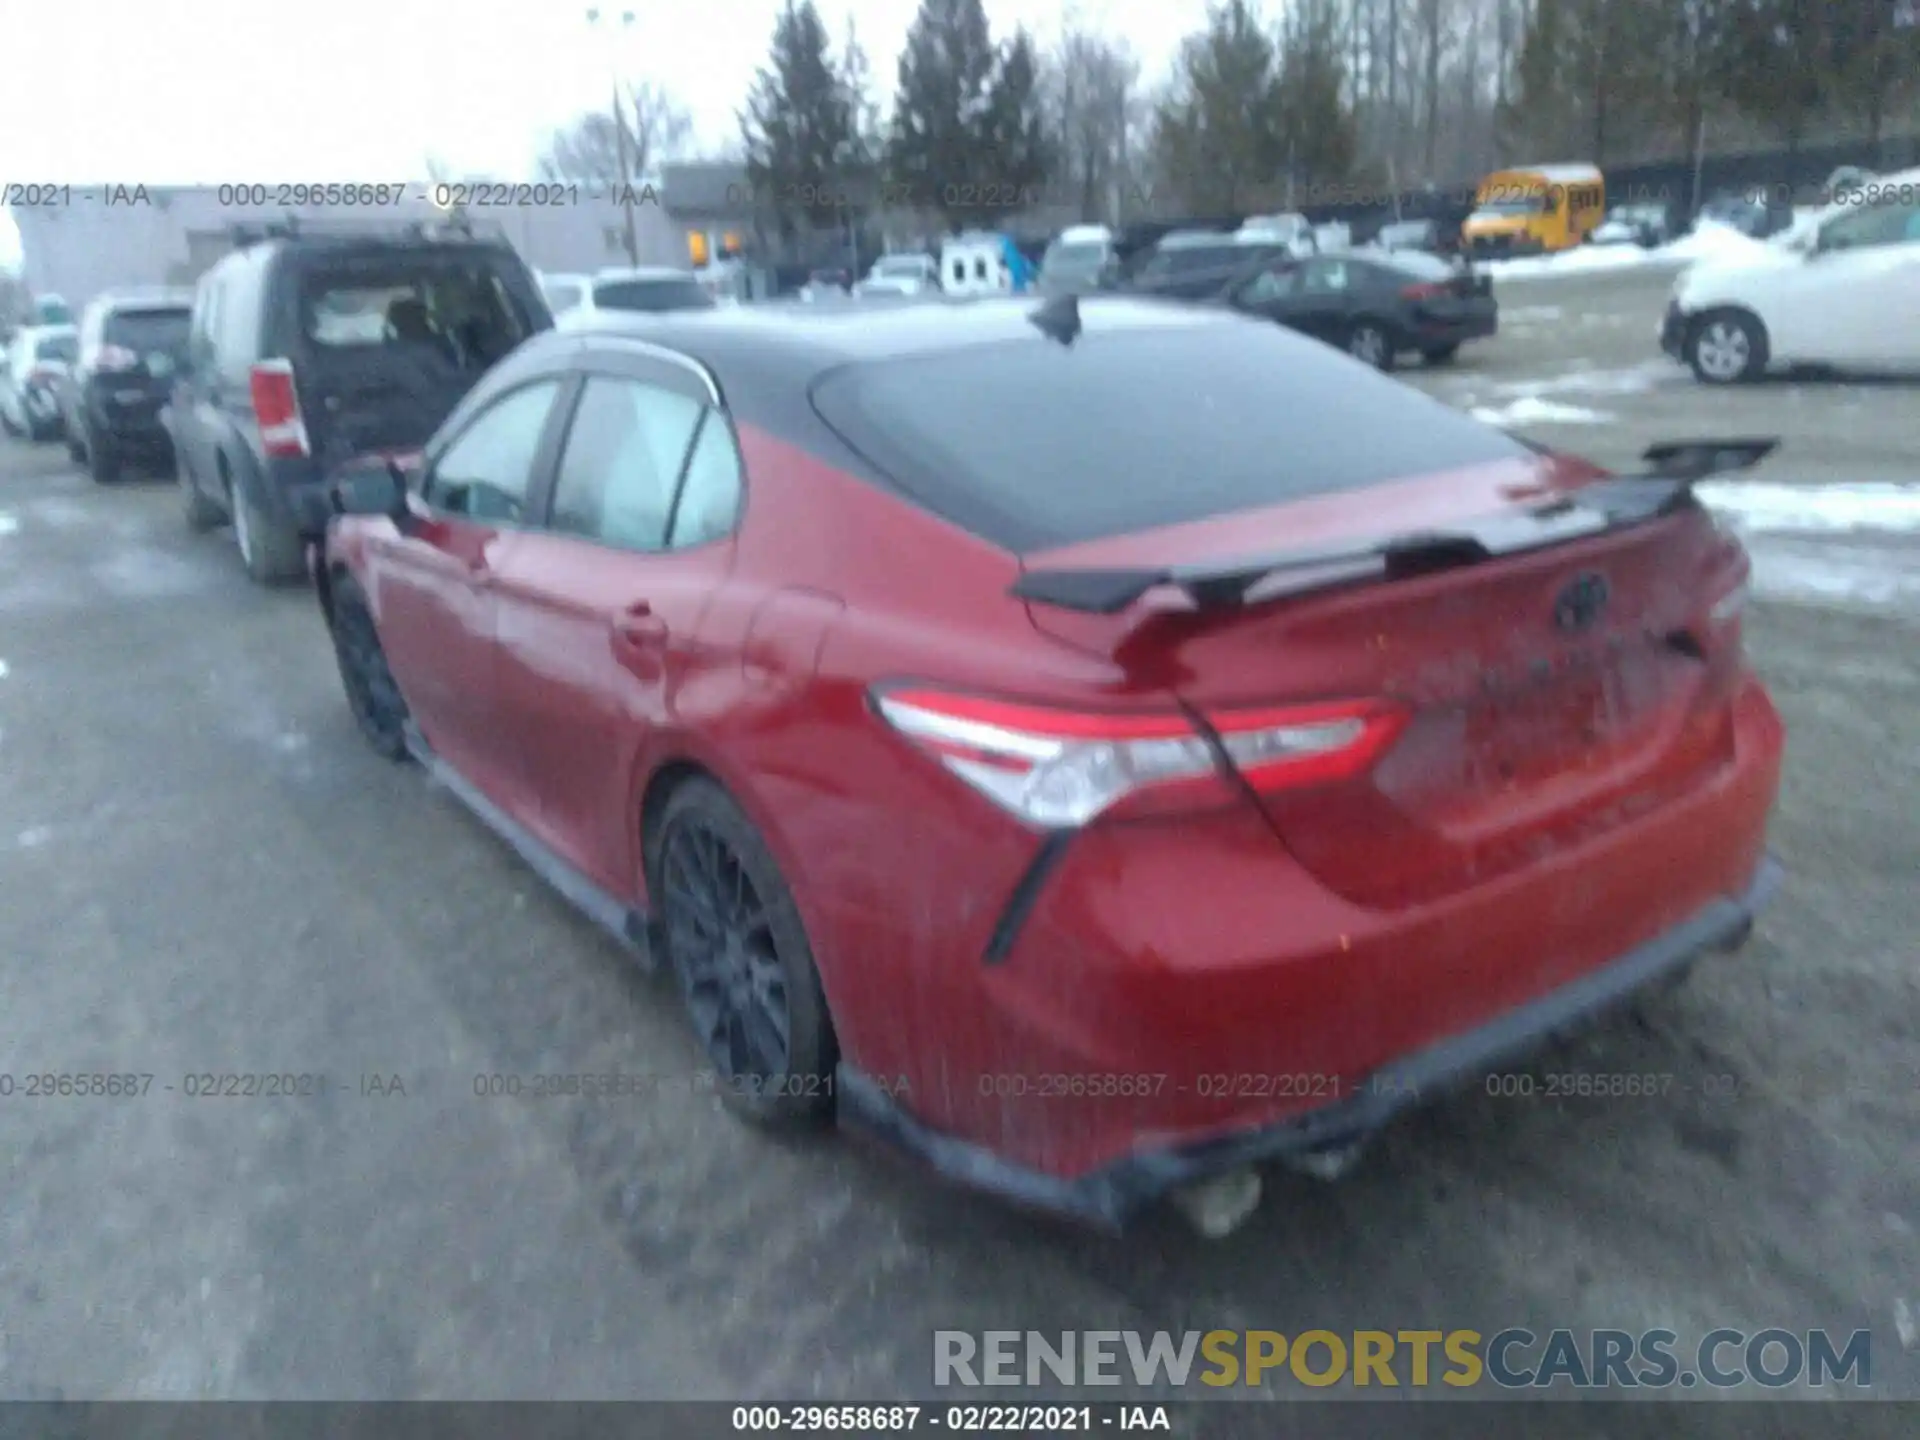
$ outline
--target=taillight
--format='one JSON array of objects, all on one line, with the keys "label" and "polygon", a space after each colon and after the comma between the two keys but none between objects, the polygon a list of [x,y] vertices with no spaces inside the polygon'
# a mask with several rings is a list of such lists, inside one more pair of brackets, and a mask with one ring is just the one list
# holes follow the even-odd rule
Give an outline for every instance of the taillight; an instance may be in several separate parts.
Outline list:
[{"label": "taillight", "polygon": [[135,369],[139,363],[138,356],[132,351],[120,346],[108,344],[101,346],[96,355],[96,368],[106,371],[121,371]]},{"label": "taillight", "polygon": [[1437,299],[1449,293],[1446,286],[1433,283],[1417,283],[1402,288],[1400,295],[1402,299],[1414,301]]},{"label": "taillight", "polygon": [[875,706],[887,722],[963,781],[1024,822],[1041,828],[1073,828],[1117,809],[1132,813],[1233,803],[1235,776],[1261,792],[1320,783],[1356,775],[1371,765],[1399,732],[1404,718],[1396,709],[1370,701],[1207,713],[1203,718],[1211,737],[1183,712],[1119,714],[1062,710],[934,691],[903,689],[876,693]]},{"label": "taillight", "polygon": [[305,457],[310,453],[308,438],[295,390],[292,364],[284,359],[273,359],[254,364],[250,373],[251,398],[265,453],[269,458]]}]

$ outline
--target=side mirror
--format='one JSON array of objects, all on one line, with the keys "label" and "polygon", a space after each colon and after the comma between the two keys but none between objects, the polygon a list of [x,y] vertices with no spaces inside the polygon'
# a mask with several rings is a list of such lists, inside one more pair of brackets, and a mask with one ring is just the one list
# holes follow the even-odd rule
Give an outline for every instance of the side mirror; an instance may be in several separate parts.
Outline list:
[{"label": "side mirror", "polygon": [[384,464],[352,467],[339,473],[329,487],[329,500],[333,514],[343,516],[384,516],[403,527],[411,517],[406,472],[396,461],[388,460]]}]

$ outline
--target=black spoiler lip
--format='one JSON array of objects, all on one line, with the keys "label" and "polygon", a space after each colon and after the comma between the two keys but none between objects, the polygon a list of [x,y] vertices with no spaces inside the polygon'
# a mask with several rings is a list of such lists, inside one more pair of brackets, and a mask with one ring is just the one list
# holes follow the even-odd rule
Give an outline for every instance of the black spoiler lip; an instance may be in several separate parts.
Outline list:
[{"label": "black spoiler lip", "polygon": [[1240,607],[1263,582],[1291,577],[1284,593],[1297,594],[1391,574],[1397,564],[1446,556],[1475,559],[1553,544],[1657,518],[1693,503],[1692,486],[1703,478],[1752,468],[1778,448],[1778,438],[1680,440],[1656,443],[1644,451],[1645,472],[1597,480],[1541,508],[1440,533],[1407,536],[1396,539],[1161,567],[1044,568],[1025,571],[1008,592],[1014,598],[1079,613],[1114,614],[1126,609],[1151,591],[1165,586],[1181,590],[1199,610]]}]

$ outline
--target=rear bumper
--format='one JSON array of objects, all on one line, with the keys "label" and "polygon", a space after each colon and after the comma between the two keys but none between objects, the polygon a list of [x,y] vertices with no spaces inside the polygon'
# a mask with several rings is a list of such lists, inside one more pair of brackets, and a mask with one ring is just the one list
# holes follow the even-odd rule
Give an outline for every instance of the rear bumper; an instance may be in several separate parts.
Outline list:
[{"label": "rear bumper", "polygon": [[883,1085],[843,1063],[836,1078],[841,1117],[915,1153],[945,1176],[1015,1202],[1117,1231],[1137,1212],[1167,1192],[1225,1172],[1283,1156],[1344,1147],[1375,1134],[1402,1111],[1436,1097],[1454,1085],[1524,1056],[1666,978],[1679,975],[1704,952],[1735,947],[1745,939],[1784,875],[1779,862],[1767,855],[1741,893],[1716,900],[1684,922],[1529,1003],[1377,1069],[1349,1088],[1343,1098],[1268,1126],[1185,1144],[1148,1145],[1101,1169],[1068,1179],[1005,1159],[983,1146],[931,1130],[906,1113]]}]

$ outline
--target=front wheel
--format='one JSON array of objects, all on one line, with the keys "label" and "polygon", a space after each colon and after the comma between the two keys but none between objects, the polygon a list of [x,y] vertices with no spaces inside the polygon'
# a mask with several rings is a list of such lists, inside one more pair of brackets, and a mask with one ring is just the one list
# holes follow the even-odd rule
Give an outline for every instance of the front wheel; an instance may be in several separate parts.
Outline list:
[{"label": "front wheel", "polygon": [[254,501],[243,485],[234,482],[230,489],[231,509],[236,543],[250,578],[264,587],[285,584],[305,575],[305,553],[298,534],[293,527],[268,515]]},{"label": "front wheel", "polygon": [[1394,348],[1391,340],[1383,328],[1372,322],[1362,322],[1354,327],[1349,334],[1347,348],[1349,354],[1383,372],[1391,370],[1394,364]]},{"label": "front wheel", "polygon": [[799,911],[771,853],[744,812],[716,783],[695,778],[672,792],[649,843],[651,888],[669,961],[679,980],[687,1016],[714,1070],[716,1089],[729,1108],[749,1122],[770,1127],[797,1128],[824,1120],[832,1113],[836,1047],[825,1000]]},{"label": "front wheel", "polygon": [[1768,344],[1765,329],[1757,317],[1745,311],[1723,310],[1701,315],[1690,328],[1685,345],[1685,356],[1696,377],[1706,384],[1726,385],[1757,379],[1765,370],[1768,357]]},{"label": "front wheel", "polygon": [[93,429],[88,428],[84,447],[89,473],[97,484],[110,484],[119,478],[122,466],[120,458],[109,441]]},{"label": "front wheel", "polygon": [[349,708],[361,732],[377,754],[398,762],[407,758],[406,727],[409,712],[386,660],[369,605],[361,589],[351,578],[343,574],[334,578],[328,624]]}]

